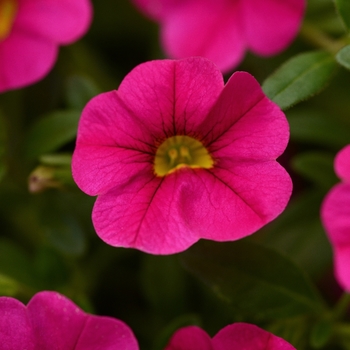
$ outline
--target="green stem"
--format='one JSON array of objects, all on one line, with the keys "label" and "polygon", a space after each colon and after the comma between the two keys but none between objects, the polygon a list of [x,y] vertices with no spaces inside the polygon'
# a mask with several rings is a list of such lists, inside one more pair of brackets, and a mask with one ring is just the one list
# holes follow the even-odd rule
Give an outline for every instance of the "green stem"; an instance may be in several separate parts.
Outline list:
[{"label": "green stem", "polygon": [[317,48],[323,49],[333,54],[335,54],[342,48],[349,43],[349,39],[347,36],[339,39],[335,39],[331,37],[325,33],[309,22],[305,21],[302,27],[300,32],[300,36],[306,41]]},{"label": "green stem", "polygon": [[333,310],[332,317],[334,321],[340,320],[343,318],[347,311],[350,303],[350,294],[346,293],[343,293],[343,294],[335,306]]}]

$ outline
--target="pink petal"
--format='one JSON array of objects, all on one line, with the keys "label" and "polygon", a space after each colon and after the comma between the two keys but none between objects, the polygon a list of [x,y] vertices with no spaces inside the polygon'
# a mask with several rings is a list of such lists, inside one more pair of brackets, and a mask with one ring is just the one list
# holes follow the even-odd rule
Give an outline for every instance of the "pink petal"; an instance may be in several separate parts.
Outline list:
[{"label": "pink petal", "polygon": [[176,6],[177,3],[178,5],[178,0],[132,0],[133,3],[143,12],[150,17],[154,19],[160,19],[172,6]]},{"label": "pink petal", "polygon": [[179,252],[184,250],[199,239],[197,231],[191,231],[187,222],[180,216],[181,208],[181,199],[189,190],[189,184],[193,175],[192,170],[183,168],[172,174],[162,178],[157,177],[140,179],[125,187],[124,191],[113,190],[97,198],[92,215],[93,222],[97,233],[104,241],[113,246],[132,247],[153,254],[170,254]]},{"label": "pink petal", "polygon": [[335,159],[335,170],[339,178],[341,178],[343,181],[350,182],[350,145],[348,145],[342,149],[337,155]]},{"label": "pink petal", "polygon": [[153,139],[162,142],[166,137],[178,134],[189,134],[196,130],[212,107],[221,91],[224,85],[222,75],[215,65],[207,59],[197,57],[177,61],[167,60],[162,60],[143,63],[132,70],[125,78],[118,89],[118,93],[125,106],[139,119],[148,125],[152,132]]},{"label": "pink petal", "polygon": [[249,74],[245,72],[235,72],[229,80],[212,110],[203,124],[200,132],[201,138],[219,164],[221,158],[266,160],[275,159],[282,154],[286,147],[289,139],[289,126],[285,116],[278,106],[266,97],[257,81]]},{"label": "pink petal", "polygon": [[125,324],[118,320],[107,317],[95,316],[86,314],[67,298],[55,292],[40,292],[33,297],[27,306],[28,312],[37,341],[36,349],[45,350],[61,349],[90,350],[112,350],[117,349],[134,350],[138,350],[138,345],[131,331]]},{"label": "pink petal", "polygon": [[15,299],[8,297],[0,297],[0,328],[1,350],[13,350],[18,349],[37,350],[30,322],[26,312],[26,307],[21,303]]},{"label": "pink petal", "polygon": [[0,43],[0,93],[11,89],[20,88],[36,82],[44,77],[52,68],[56,59],[58,48],[55,44],[42,37],[33,35],[24,31],[21,31],[16,28],[7,39]]},{"label": "pink petal", "polygon": [[332,244],[335,258],[335,274],[339,283],[345,290],[350,291],[350,272],[349,268],[350,258],[350,184],[342,184],[342,183],[333,187],[325,198],[321,208],[321,218],[327,234]]},{"label": "pink petal", "polygon": [[252,0],[241,1],[243,13],[246,39],[249,47],[252,51],[260,55],[272,55],[281,51],[287,47],[296,36],[300,26],[306,5],[305,0]]},{"label": "pink petal", "polygon": [[173,335],[165,349],[166,350],[196,350],[194,349],[203,350],[214,350],[211,344],[211,340],[209,336],[205,331],[198,327],[194,326],[189,326],[180,329]]},{"label": "pink petal", "polygon": [[212,340],[213,346],[215,350],[229,350],[233,349],[246,350],[296,350],[293,346],[284,340],[254,325],[245,323],[235,323],[224,328],[215,335]]},{"label": "pink petal", "polygon": [[242,60],[246,46],[244,39],[244,34],[242,28],[242,18],[240,15],[240,3],[236,1],[189,0],[187,1],[178,2],[176,6],[168,6],[166,13],[162,14],[161,38],[165,52],[171,57],[176,58],[181,58],[191,56],[203,56],[215,62],[222,71],[228,71]]},{"label": "pink petal", "polygon": [[80,38],[88,29],[90,25],[92,17],[92,8],[90,0],[28,0],[21,0],[17,17],[15,21],[14,26],[34,35],[42,37],[57,44],[68,44]]},{"label": "pink petal", "polygon": [[238,162],[227,160],[219,165],[212,169],[195,172],[196,176],[192,176],[188,181],[186,192],[182,192],[180,205],[182,220],[186,222],[189,228],[195,232],[201,237],[218,241],[236,240],[251,234],[278,216],[285,208],[289,200],[292,189],[292,182],[287,172],[276,161],[254,162]]}]

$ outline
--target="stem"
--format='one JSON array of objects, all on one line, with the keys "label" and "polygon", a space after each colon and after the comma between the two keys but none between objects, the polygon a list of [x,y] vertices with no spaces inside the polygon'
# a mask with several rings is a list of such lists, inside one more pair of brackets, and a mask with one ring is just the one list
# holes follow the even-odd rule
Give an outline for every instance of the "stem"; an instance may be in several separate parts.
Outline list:
[{"label": "stem", "polygon": [[300,36],[306,40],[309,43],[314,46],[325,50],[333,54],[335,54],[342,48],[350,42],[347,36],[339,39],[334,39],[325,33],[320,30],[312,24],[306,21],[305,21],[302,27],[300,32]]}]

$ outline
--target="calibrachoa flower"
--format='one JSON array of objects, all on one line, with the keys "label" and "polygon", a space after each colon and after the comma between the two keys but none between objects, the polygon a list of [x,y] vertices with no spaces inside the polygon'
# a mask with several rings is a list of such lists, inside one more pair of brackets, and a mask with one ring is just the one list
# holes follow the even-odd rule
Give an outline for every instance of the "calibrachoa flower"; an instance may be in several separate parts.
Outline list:
[{"label": "calibrachoa flower", "polygon": [[58,52],[59,45],[69,44],[80,38],[87,30],[91,21],[92,13],[91,0],[0,0],[0,92],[23,87],[36,82],[44,77],[54,65]]},{"label": "calibrachoa flower", "polygon": [[342,181],[342,182],[334,186],[326,196],[322,205],[321,212],[321,218],[333,248],[334,255],[335,275],[338,281],[343,288],[349,292],[350,292],[350,210],[350,145],[348,145],[339,152],[335,159],[335,172]]},{"label": "calibrachoa flower", "polygon": [[238,72],[233,75],[225,86],[220,72],[212,62],[202,58],[189,58],[182,60],[159,60],[141,64],[125,77],[118,90],[101,94],[90,101],[83,111],[78,130],[77,142],[72,164],[73,176],[79,187],[89,195],[98,195],[92,216],[96,231],[103,240],[112,246],[133,247],[153,254],[169,254],[183,251],[201,238],[219,241],[237,240],[254,232],[273,219],[283,211],[290,197],[292,186],[289,175],[275,160],[285,149],[290,134],[287,121],[281,110],[265,96],[256,80],[248,73]]},{"label": "calibrachoa flower", "polygon": [[172,337],[165,350],[234,350],[296,350],[293,346],[286,341],[254,325],[245,323],[236,323],[222,328],[212,339],[204,330],[195,326],[189,326],[178,330]]},{"label": "calibrachoa flower", "polygon": [[243,58],[244,54],[247,49],[261,56],[269,56],[279,53],[288,46],[295,37],[299,29],[305,9],[305,0],[193,0],[132,0],[142,11],[161,25],[161,40],[163,48],[169,57],[180,58],[191,56],[204,56],[214,61],[222,71],[227,71],[238,65]]},{"label": "calibrachoa flower", "polygon": [[1,350],[18,350],[22,349],[29,350],[107,350],[138,350],[138,344],[130,328],[122,321],[109,317],[89,315],[84,312],[71,301],[58,293],[45,291],[36,294],[26,306],[17,300],[9,297],[0,297],[0,328]]}]

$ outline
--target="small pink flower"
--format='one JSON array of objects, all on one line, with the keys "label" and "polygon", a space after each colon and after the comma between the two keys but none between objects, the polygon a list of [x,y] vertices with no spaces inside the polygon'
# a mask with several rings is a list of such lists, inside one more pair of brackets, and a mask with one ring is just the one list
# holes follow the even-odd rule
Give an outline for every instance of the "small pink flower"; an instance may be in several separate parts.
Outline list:
[{"label": "small pink flower", "polygon": [[138,344],[132,332],[126,324],[119,320],[110,317],[96,316],[85,313],[67,298],[56,292],[49,292],[45,291],[36,294],[26,306],[17,300],[9,297],[0,297],[0,328],[1,350],[18,350],[22,349],[29,350],[112,350],[138,350]]},{"label": "small pink flower", "polygon": [[59,45],[69,44],[80,38],[87,30],[91,22],[92,10],[90,0],[0,0],[0,92],[23,87],[36,82],[44,77],[52,68],[57,57]]},{"label": "small pink flower", "polygon": [[155,254],[169,254],[183,251],[201,238],[222,241],[236,240],[251,234],[273,219],[283,211],[290,197],[292,185],[289,175],[275,160],[284,150],[289,140],[289,127],[283,111],[265,96],[256,80],[248,73],[238,72],[233,75],[225,86],[220,72],[212,62],[202,58],[189,58],[177,61],[169,60],[153,61],[141,64],[125,77],[118,90],[101,94],[90,101],[83,111],[78,130],[77,142],[72,164],[73,176],[79,187],[89,195],[98,195],[92,215],[93,222],[98,235],[111,246],[131,247]]},{"label": "small pink flower", "polygon": [[350,145],[348,145],[339,152],[335,159],[335,172],[342,181],[342,182],[334,186],[326,196],[322,205],[321,212],[321,218],[330,241],[333,247],[335,271],[335,276],[342,287],[350,293],[350,206]]},{"label": "small pink flower", "polygon": [[234,350],[296,350],[293,346],[286,341],[254,325],[245,323],[237,323],[227,326],[222,329],[211,339],[207,333],[199,327],[193,326],[189,326],[178,330],[172,337],[165,350]]},{"label": "small pink flower", "polygon": [[306,4],[306,0],[159,0],[132,0],[146,15],[161,23],[161,40],[163,48],[169,57],[180,58],[191,56],[204,56],[214,61],[222,71],[227,71],[238,65],[243,58],[244,54],[247,49],[261,56],[268,56],[276,54],[285,49],[295,37],[300,27]]}]

